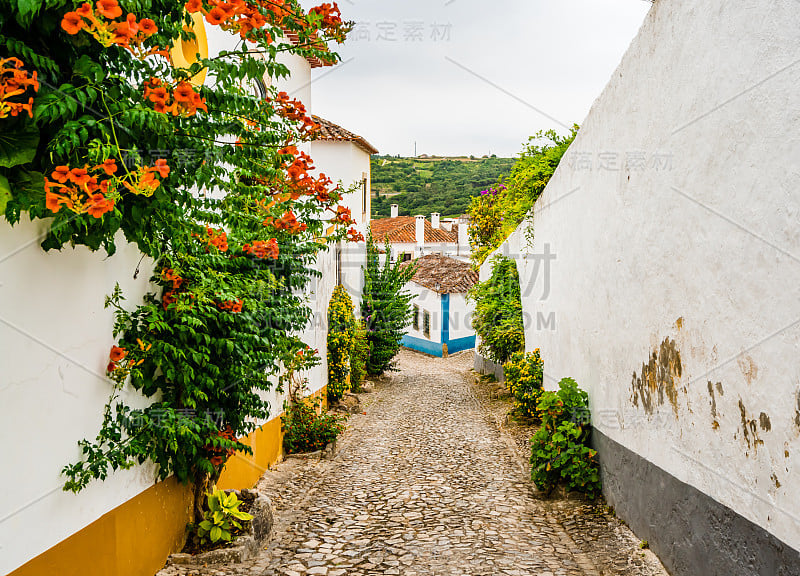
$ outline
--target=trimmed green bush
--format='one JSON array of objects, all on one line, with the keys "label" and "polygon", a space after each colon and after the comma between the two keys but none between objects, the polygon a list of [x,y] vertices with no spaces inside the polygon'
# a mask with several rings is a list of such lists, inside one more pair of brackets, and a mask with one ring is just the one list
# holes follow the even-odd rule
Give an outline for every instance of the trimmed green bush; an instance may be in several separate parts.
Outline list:
[{"label": "trimmed green bush", "polygon": [[570,378],[564,378],[559,383],[559,391],[555,392],[546,391],[542,393],[537,409],[543,425],[532,438],[531,477],[538,488],[548,494],[561,482],[570,490],[582,492],[593,499],[601,492],[601,485],[598,465],[596,461],[596,451],[590,448],[591,420],[588,405],[588,394],[579,388],[576,382]]},{"label": "trimmed green bush", "polygon": [[543,392],[543,368],[544,364],[541,358],[539,348],[530,353],[517,352],[512,355],[508,362],[504,364],[504,374],[507,388],[514,395],[516,412],[522,416],[529,418],[537,417],[537,405]]},{"label": "trimmed green bush", "polygon": [[369,343],[366,330],[363,321],[359,321],[355,331],[354,340],[350,358],[350,387],[355,392],[361,391],[361,385],[366,374],[366,363],[369,356]]},{"label": "trimmed green bush", "polygon": [[351,368],[351,356],[353,348],[356,328],[352,301],[349,295],[342,285],[338,285],[334,290],[328,309],[328,332],[327,341],[328,379],[327,394],[330,402],[337,402],[350,387],[348,379]]},{"label": "trimmed green bush", "polygon": [[390,261],[391,248],[387,238],[384,249],[385,259],[384,264],[380,263],[381,254],[370,233],[367,239],[367,260],[365,272],[365,283],[361,310],[366,328],[369,345],[369,356],[366,363],[367,373],[371,375],[379,375],[393,368],[393,360],[401,346],[401,341],[412,321],[412,311],[411,302],[414,296],[403,288],[414,276],[417,270],[416,264],[406,265],[398,260],[395,264]]}]

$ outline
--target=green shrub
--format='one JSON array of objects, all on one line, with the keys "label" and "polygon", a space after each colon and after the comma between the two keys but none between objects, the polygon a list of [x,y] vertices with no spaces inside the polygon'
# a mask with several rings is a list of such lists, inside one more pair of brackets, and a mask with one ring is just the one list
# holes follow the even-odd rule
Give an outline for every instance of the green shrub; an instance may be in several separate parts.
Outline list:
[{"label": "green shrub", "polygon": [[532,438],[531,471],[532,479],[538,488],[548,494],[560,483],[564,483],[568,489],[583,492],[593,499],[600,493],[601,487],[598,464],[595,459],[597,453],[588,446],[591,430],[590,415],[588,407],[588,394],[579,388],[576,382],[570,378],[560,380],[558,392],[543,392],[537,407],[543,425]]},{"label": "green shrub", "polygon": [[328,332],[327,341],[328,379],[327,394],[330,402],[337,402],[350,387],[348,379],[351,368],[350,362],[354,342],[355,330],[355,321],[352,301],[349,295],[342,285],[338,285],[334,290],[328,309]]},{"label": "green shrub", "polygon": [[401,341],[412,321],[412,312],[411,301],[415,297],[404,289],[406,285],[414,276],[417,270],[416,264],[405,264],[399,260],[393,264],[390,260],[391,248],[387,238],[384,249],[385,256],[384,264],[380,263],[380,252],[370,233],[367,240],[367,259],[365,271],[365,283],[361,310],[367,332],[367,338],[369,342],[369,356],[366,363],[367,374],[379,375],[392,368],[392,362],[401,347]]},{"label": "green shrub", "polygon": [[504,373],[507,387],[514,396],[515,400],[515,409],[520,415],[530,418],[537,417],[537,405],[543,392],[543,362],[541,358],[539,348],[530,353],[516,352],[511,357],[504,365]]},{"label": "green shrub", "polygon": [[515,261],[499,255],[492,260],[492,276],[486,281],[477,283],[468,294],[468,298],[475,302],[475,311],[472,322],[473,327],[481,340],[478,352],[498,364],[504,364],[516,352],[524,351],[525,342],[519,277]]},{"label": "green shrub", "polygon": [[207,494],[207,510],[202,521],[196,525],[196,532],[201,545],[215,544],[219,542],[230,542],[235,535],[243,531],[245,523],[252,520],[254,516],[239,510],[241,502],[234,492],[228,493],[221,490],[216,490],[211,494]]},{"label": "green shrub", "polygon": [[367,333],[363,321],[360,321],[357,326],[355,332],[353,345],[350,358],[350,381],[351,389],[355,392],[361,391],[361,385],[366,374],[366,362],[369,357],[369,342],[367,338]]},{"label": "green shrub", "polygon": [[282,419],[284,438],[283,442],[284,452],[288,454],[312,452],[323,449],[345,430],[343,418],[330,414],[319,414],[319,400],[306,399],[302,401],[293,402],[288,405]]},{"label": "green shrub", "polygon": [[574,125],[569,134],[562,136],[553,131],[539,132],[530,138],[521,151],[508,177],[500,180],[497,185],[481,192],[481,196],[474,196],[468,210],[470,217],[469,231],[473,262],[478,265],[482,264],[486,257],[499,247],[530,213],[532,207],[547,185],[569,147],[577,135],[579,126]]}]

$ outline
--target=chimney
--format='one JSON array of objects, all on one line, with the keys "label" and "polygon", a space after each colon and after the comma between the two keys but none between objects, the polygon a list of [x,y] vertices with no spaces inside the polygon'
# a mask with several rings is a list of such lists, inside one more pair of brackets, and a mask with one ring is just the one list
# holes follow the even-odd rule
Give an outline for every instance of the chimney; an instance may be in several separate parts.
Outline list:
[{"label": "chimney", "polygon": [[396,219],[399,215],[399,206],[396,204],[392,204],[391,207],[391,217]]},{"label": "chimney", "polygon": [[469,246],[468,225],[468,220],[464,218],[458,219],[458,242],[459,246]]},{"label": "chimney", "polygon": [[416,215],[416,221],[415,236],[417,244],[422,245],[425,243],[424,235],[425,231],[425,215]]},{"label": "chimney", "polygon": [[440,213],[432,213],[431,216],[431,222],[432,228],[437,229],[441,228],[440,227]]}]

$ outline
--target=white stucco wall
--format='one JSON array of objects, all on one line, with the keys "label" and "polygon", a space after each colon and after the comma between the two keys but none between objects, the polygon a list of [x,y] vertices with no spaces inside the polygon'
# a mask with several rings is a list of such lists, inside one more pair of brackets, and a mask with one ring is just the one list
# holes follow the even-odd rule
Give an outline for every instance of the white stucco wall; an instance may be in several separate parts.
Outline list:
[{"label": "white stucco wall", "polygon": [[471,322],[474,311],[474,303],[466,300],[465,294],[454,293],[449,295],[450,301],[449,324],[449,336],[451,340],[468,337],[475,335]]},{"label": "white stucco wall", "polygon": [[404,253],[412,253],[412,259],[416,259],[425,255],[438,254],[445,255],[461,261],[469,261],[470,251],[464,247],[461,247],[454,243],[429,243],[421,245],[414,243],[400,243],[399,242],[391,244],[392,252],[392,258],[397,259],[398,255]]},{"label": "white stucco wall", "polygon": [[[370,198],[371,194],[370,183],[370,155],[350,141],[312,141],[310,154],[314,161],[316,174],[323,173],[346,190],[358,185],[357,189],[343,197],[341,204],[351,209],[351,214],[356,223],[355,228],[366,237],[370,219]],[[359,314],[361,296],[363,289],[363,269],[366,259],[366,242],[357,243],[343,242],[342,249],[341,281],[353,300],[357,315]],[[367,185],[365,204],[361,183],[366,174]]]},{"label": "white stucco wall", "polygon": [[351,209],[353,218],[357,223],[357,228],[365,235],[370,216],[371,193],[370,184],[370,155],[365,151],[350,141],[332,141],[318,140],[311,143],[311,156],[314,160],[316,168],[316,173],[324,173],[336,183],[340,183],[344,189],[349,189],[355,184],[360,184],[366,174],[367,184],[366,205],[364,201],[363,194],[360,188],[354,192],[346,195],[343,200],[344,205]]},{"label": "white stucco wall", "polygon": [[[79,439],[95,439],[112,388],[104,373],[113,339],[113,313],[102,306],[118,281],[131,307],[148,290],[151,267],[147,261],[143,262],[137,279],[132,278],[142,255],[120,235],[117,254],[109,258],[102,252],[93,253],[83,247],[47,253],[38,246],[46,229],[43,220],[32,223],[25,219],[14,228],[0,221],[0,402],[6,417],[0,419],[0,436],[3,440],[3,472],[0,481],[0,573],[6,574],[154,484],[153,467],[146,466],[114,474],[104,482],[94,482],[79,495],[62,492],[61,468],[80,459]],[[133,396],[127,396],[132,405],[140,405]]]},{"label": "white stucco wall", "polygon": [[[81,247],[46,253],[38,246],[46,229],[42,221],[32,223],[25,219],[14,228],[0,221],[0,405],[18,417],[0,419],[0,437],[5,439],[0,495],[0,574],[8,573],[152,486],[156,478],[151,464],[113,474],[106,480],[93,482],[78,495],[63,493],[61,469],[81,457],[77,442],[83,438],[94,439],[101,426],[103,410],[112,388],[104,373],[112,343],[113,313],[102,306],[118,281],[130,307],[134,307],[148,290],[152,267],[147,259],[140,264],[141,254],[120,235],[117,254],[110,258]],[[317,266],[323,277],[307,291],[315,318],[302,336],[307,344],[320,350],[323,363],[308,374],[311,393],[327,384],[325,357],[327,304],[335,284],[335,251],[320,254]],[[278,87],[310,107],[311,94],[310,67],[304,58],[281,56],[292,71],[292,79],[278,81]],[[319,168],[334,178],[347,178],[351,169],[369,170],[369,157],[365,152],[366,162],[356,154],[344,164],[334,156],[316,163]],[[210,56],[234,48],[239,40],[215,27],[208,27]],[[273,417],[281,413],[284,396],[273,392],[264,395],[270,402]],[[148,402],[130,394],[125,400],[133,406],[145,406]],[[138,278],[132,277],[139,266]]]},{"label": "white stucco wall", "polygon": [[277,90],[286,92],[291,98],[300,100],[309,111],[312,110],[312,95],[311,66],[307,60],[299,55],[283,52],[278,55],[277,60],[281,64],[287,66],[291,72],[290,77],[273,80]]},{"label": "white stucco wall", "polygon": [[[413,324],[409,327],[407,335],[436,343],[441,343],[442,315],[442,310],[441,299],[439,294],[420,285],[410,281],[406,286],[406,290],[416,296],[410,305],[419,307],[419,330],[415,330]],[[425,310],[430,314],[430,335],[426,336],[423,332],[424,325],[423,320]]]},{"label": "white stucco wall", "polygon": [[[797,89],[800,36],[800,12],[796,2],[657,0],[634,43],[583,124],[580,133],[534,210],[535,241],[529,246],[519,229],[503,249],[519,259],[527,319],[527,349],[542,348],[548,389],[564,376],[572,376],[590,392],[594,423],[602,433],[762,527],[795,549],[800,549],[800,275],[800,163],[800,93]],[[651,412],[645,411],[640,394],[635,405],[633,383],[655,351],[657,365],[672,362],[674,376],[661,401],[655,393]],[[556,257],[545,275],[542,255],[548,245]],[[535,318],[539,313],[556,321],[543,327]]]},{"label": "white stucco wall", "polygon": [[[411,243],[391,243],[392,261],[396,261],[399,255],[404,253],[408,253],[412,254],[412,259],[417,259],[420,255],[418,248],[418,245]],[[383,248],[383,244],[379,242],[380,247]]]},{"label": "white stucco wall", "polygon": [[306,291],[309,306],[312,312],[312,317],[310,323],[300,336],[304,343],[318,351],[321,359],[321,364],[313,368],[304,375],[308,380],[308,386],[309,392],[313,393],[323,388],[327,383],[327,336],[328,332],[327,309],[336,284],[336,262],[335,247],[332,246],[330,250],[319,253],[315,267],[322,275],[313,279]]}]

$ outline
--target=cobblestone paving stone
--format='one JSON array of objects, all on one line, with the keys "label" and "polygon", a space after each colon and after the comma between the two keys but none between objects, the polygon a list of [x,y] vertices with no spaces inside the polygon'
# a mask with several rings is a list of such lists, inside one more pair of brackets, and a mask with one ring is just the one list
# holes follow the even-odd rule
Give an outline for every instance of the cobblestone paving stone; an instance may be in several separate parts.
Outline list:
[{"label": "cobblestone paving stone", "polygon": [[476,391],[470,374],[471,354],[460,354],[443,361],[404,351],[398,359],[401,371],[379,382],[376,392],[362,396],[367,414],[353,416],[335,459],[318,461],[290,459],[267,472],[257,488],[272,498],[276,514],[275,534],[266,549],[254,560],[245,564],[212,567],[169,566],[159,576],[217,575],[360,576],[383,574],[412,576],[483,575],[589,576],[594,575],[667,576],[652,552],[640,550],[637,539],[614,518],[598,507],[576,502],[537,499],[517,443],[497,425],[497,406],[488,406]]}]

